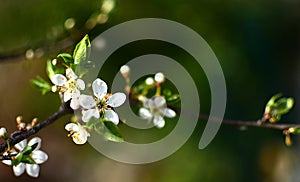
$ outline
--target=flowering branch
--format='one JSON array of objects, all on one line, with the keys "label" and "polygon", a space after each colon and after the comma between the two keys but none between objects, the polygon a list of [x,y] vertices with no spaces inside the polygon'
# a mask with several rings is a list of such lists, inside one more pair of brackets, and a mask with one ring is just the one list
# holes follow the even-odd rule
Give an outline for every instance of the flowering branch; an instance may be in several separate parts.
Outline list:
[{"label": "flowering branch", "polygon": [[70,108],[68,103],[66,103],[62,102],[62,104],[59,108],[57,112],[56,112],[40,123],[36,125],[30,129],[25,131],[17,131],[11,134],[11,135],[7,140],[7,142],[4,142],[0,144],[0,153],[6,151],[4,150],[8,148],[8,142],[10,146],[12,146],[33,135],[37,133],[38,131],[47,126],[66,114],[73,113],[73,110]]}]

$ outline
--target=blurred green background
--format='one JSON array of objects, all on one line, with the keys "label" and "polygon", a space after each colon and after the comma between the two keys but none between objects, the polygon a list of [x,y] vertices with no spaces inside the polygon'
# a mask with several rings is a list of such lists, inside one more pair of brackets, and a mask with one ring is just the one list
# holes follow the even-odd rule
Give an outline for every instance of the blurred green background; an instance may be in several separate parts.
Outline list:
[{"label": "blurred green background", "polygon": [[[183,1],[177,0],[161,0],[141,1],[135,0],[115,1],[115,8],[107,16],[98,17],[103,1],[63,0],[42,1],[34,0],[20,1],[1,0],[0,13],[0,92],[2,96],[0,104],[0,126],[6,126],[10,132],[15,130],[15,117],[22,114],[27,121],[37,116],[41,121],[56,111],[60,103],[57,95],[51,94],[44,96],[30,86],[29,81],[37,75],[45,77],[45,61],[64,50],[55,50],[56,44],[67,37],[77,40],[86,31],[92,38],[111,27],[128,20],[153,17],[169,19],[183,24],[193,29],[207,41],[217,56],[223,69],[227,84],[228,99],[225,117],[230,119],[255,120],[261,117],[266,102],[273,95],[279,92],[295,98],[296,103],[294,109],[282,120],[296,123],[300,120],[299,109],[299,78],[300,18],[300,1],[292,0],[242,1],[194,0]],[[288,149],[284,144],[284,138],[281,132],[267,129],[252,128],[242,131],[231,126],[222,126],[212,143],[202,151],[197,148],[206,121],[200,121],[192,136],[184,146],[174,154],[163,160],[152,164],[138,165],[123,164],[109,159],[100,154],[89,145],[77,146],[68,137],[63,125],[70,121],[70,116],[66,116],[38,133],[43,138],[42,149],[48,153],[49,159],[46,163],[41,165],[40,177],[36,181],[101,181],[114,182],[119,181],[128,182],[149,181],[166,182],[192,182],[196,181],[211,182],[227,181],[234,182],[247,181],[276,182],[295,182],[300,180],[299,138],[293,138],[295,144]],[[197,84],[201,101],[201,113],[209,114],[210,104],[210,91],[205,75],[199,66],[187,53],[172,45],[161,42],[148,40],[135,42],[125,46],[115,52],[102,70],[101,77],[110,84],[119,67],[133,58],[144,54],[155,53],[172,57],[188,69]],[[25,174],[18,178],[14,177],[11,168],[0,164],[0,181],[34,181]],[[168,119],[166,129],[153,131],[153,135],[169,132],[176,122]],[[75,26],[71,29],[65,28],[65,21],[69,18],[75,19]],[[121,130],[125,136],[129,129],[121,125]],[[71,51],[74,47],[65,45],[64,51]],[[37,52],[31,60],[31,49]],[[22,59],[26,51],[28,59]],[[142,137],[143,133],[139,132],[136,137]],[[94,22],[97,15],[99,24]],[[48,47],[54,46],[54,50]]]}]

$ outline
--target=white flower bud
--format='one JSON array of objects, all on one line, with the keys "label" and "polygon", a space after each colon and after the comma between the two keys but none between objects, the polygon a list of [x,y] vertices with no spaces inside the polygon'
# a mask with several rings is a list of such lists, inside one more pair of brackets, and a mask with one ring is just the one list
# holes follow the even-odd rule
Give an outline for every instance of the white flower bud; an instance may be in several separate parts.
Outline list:
[{"label": "white flower bud", "polygon": [[0,127],[0,137],[2,138],[6,138],[7,136],[7,132],[6,128],[2,127],[1,129]]},{"label": "white flower bud", "polygon": [[154,83],[154,81],[152,77],[148,77],[145,81],[146,84],[149,85],[153,85]]},{"label": "white flower bud", "polygon": [[156,73],[154,77],[155,81],[159,83],[160,83],[164,82],[165,78],[164,74],[160,72],[158,73]]},{"label": "white flower bud", "polygon": [[126,78],[126,76],[127,78],[130,72],[130,67],[126,65],[124,65],[120,68],[120,72],[123,76],[124,77]]}]

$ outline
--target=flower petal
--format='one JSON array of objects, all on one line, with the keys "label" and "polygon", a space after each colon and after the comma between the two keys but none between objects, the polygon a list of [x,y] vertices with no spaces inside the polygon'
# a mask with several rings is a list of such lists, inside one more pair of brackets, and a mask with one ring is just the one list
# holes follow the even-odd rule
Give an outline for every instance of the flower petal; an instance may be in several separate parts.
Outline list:
[{"label": "flower petal", "polygon": [[161,113],[162,115],[167,117],[172,118],[176,116],[176,112],[171,109],[167,108],[163,108],[162,110],[161,108]]},{"label": "flower petal", "polygon": [[116,126],[119,122],[119,118],[117,113],[112,110],[105,110],[105,116],[106,120],[112,121]]},{"label": "flower petal", "polygon": [[54,75],[51,79],[52,83],[58,86],[64,86],[67,82],[67,80],[65,76],[61,74],[58,74]]},{"label": "flower petal", "polygon": [[88,110],[83,112],[82,119],[84,122],[88,122],[89,121],[91,117],[99,118],[100,116],[100,115],[97,109],[90,109]]},{"label": "flower petal", "polygon": [[40,150],[35,150],[37,151],[33,151],[31,156],[34,161],[38,164],[41,164],[45,162],[46,160],[47,162],[48,156],[48,155],[44,152]]},{"label": "flower petal", "polygon": [[84,90],[85,88],[85,84],[83,80],[81,79],[77,79],[76,83],[77,81],[77,85],[80,90]]},{"label": "flower petal", "polygon": [[13,171],[15,175],[15,176],[19,176],[24,173],[25,169],[25,164],[24,163],[20,163],[16,166],[13,166]]},{"label": "flower petal", "polygon": [[69,101],[72,97],[72,94],[70,89],[68,89],[68,90],[64,92],[64,102],[65,102]]},{"label": "flower petal", "polygon": [[89,109],[96,106],[96,103],[93,97],[89,95],[80,95],[79,100],[81,106],[85,109]]},{"label": "flower petal", "polygon": [[34,144],[38,143],[37,147],[33,150],[37,150],[40,149],[41,145],[41,138],[37,137],[35,137],[31,139],[28,144],[29,146],[33,146]]},{"label": "flower petal", "polygon": [[140,108],[139,110],[139,114],[142,119],[151,119],[152,118],[152,114],[151,113],[148,109],[144,108]]},{"label": "flower petal", "polygon": [[165,122],[162,116],[158,115],[154,116],[153,122],[155,126],[158,126],[156,127],[160,128],[164,127],[165,123]]},{"label": "flower petal", "polygon": [[108,94],[107,93],[107,84],[102,80],[98,78],[92,83],[92,88],[95,96],[100,99],[102,99],[104,95]]},{"label": "flower petal", "polygon": [[38,164],[26,164],[26,171],[29,176],[37,178],[39,175],[40,168]]},{"label": "flower petal", "polygon": [[66,75],[70,80],[73,79],[73,80],[77,78],[77,76],[73,71],[71,68],[67,68],[69,69],[66,69]]},{"label": "flower petal", "polygon": [[78,131],[79,130],[79,126],[77,124],[71,123],[67,123],[69,124],[65,125],[65,129],[68,131]]},{"label": "flower petal", "polygon": [[146,98],[145,97],[142,101],[143,103],[143,107],[146,108],[150,108],[154,107],[154,103],[153,100]]},{"label": "flower petal", "polygon": [[107,102],[108,105],[112,107],[118,107],[122,105],[125,101],[126,99],[126,95],[123,93],[119,92],[112,95],[113,96],[108,97]]},{"label": "flower petal", "polygon": [[86,143],[87,139],[87,138],[89,135],[89,133],[82,127],[80,127],[80,130],[76,133],[73,135],[72,136],[73,140],[75,144],[82,144]]},{"label": "flower petal", "polygon": [[27,140],[25,139],[15,145],[15,149],[16,148],[20,151],[21,151],[25,148],[27,144]]},{"label": "flower petal", "polygon": [[7,165],[12,165],[12,161],[10,160],[2,160],[2,164],[3,163]]},{"label": "flower petal", "polygon": [[154,98],[154,103],[156,107],[160,107],[165,105],[166,103],[166,101],[164,97],[159,96]]},{"label": "flower petal", "polygon": [[70,103],[70,107],[74,110],[78,109],[80,105],[79,98],[79,97],[75,98],[72,98]]}]

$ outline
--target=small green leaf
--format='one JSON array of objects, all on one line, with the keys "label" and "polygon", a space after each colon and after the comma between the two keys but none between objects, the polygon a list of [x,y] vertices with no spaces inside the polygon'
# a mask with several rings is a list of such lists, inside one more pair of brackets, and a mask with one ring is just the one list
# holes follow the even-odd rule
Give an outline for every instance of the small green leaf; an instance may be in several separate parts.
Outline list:
[{"label": "small green leaf", "polygon": [[83,61],[87,61],[87,60],[89,56],[91,44],[90,43],[88,35],[84,35],[86,36],[77,44],[73,53],[74,64],[80,64],[82,60]]},{"label": "small green leaf", "polygon": [[22,159],[21,160],[22,163],[31,164],[36,164],[36,163],[32,158],[31,156],[27,155],[23,155]]},{"label": "small green leaf", "polygon": [[282,115],[287,113],[290,111],[294,104],[294,99],[290,97],[288,98],[285,97],[279,98],[283,95],[279,94],[277,94],[271,98],[268,102],[265,109],[265,115],[269,117],[269,121],[271,122],[275,122],[279,120],[280,120]]},{"label": "small green leaf", "polygon": [[119,131],[119,129],[115,124],[110,121],[104,121],[104,124],[106,128],[104,135],[105,138],[111,141],[116,142],[123,142],[124,140]]},{"label": "small green leaf", "polygon": [[164,94],[165,98],[171,97],[172,95],[172,94],[171,90],[167,89],[164,89],[163,92],[163,96]]},{"label": "small green leaf", "polygon": [[17,166],[21,161],[23,157],[23,153],[19,153],[12,161],[12,165],[15,166]]},{"label": "small green leaf", "polygon": [[56,74],[55,67],[52,63],[52,61],[51,60],[47,60],[46,71],[48,75],[48,76],[50,79],[50,81],[55,74]]},{"label": "small green leaf", "polygon": [[64,62],[68,65],[71,65],[69,64],[74,63],[74,61],[72,55],[71,55],[67,53],[62,53],[60,54],[56,57],[61,58],[62,58]]},{"label": "small green leaf", "polygon": [[39,76],[36,77],[38,78],[30,80],[30,82],[34,88],[35,88],[42,92],[43,95],[50,91],[51,91],[51,85],[49,83]]},{"label": "small green leaf", "polygon": [[290,134],[286,134],[285,137],[285,142],[286,146],[290,147],[292,144],[292,140]]}]

